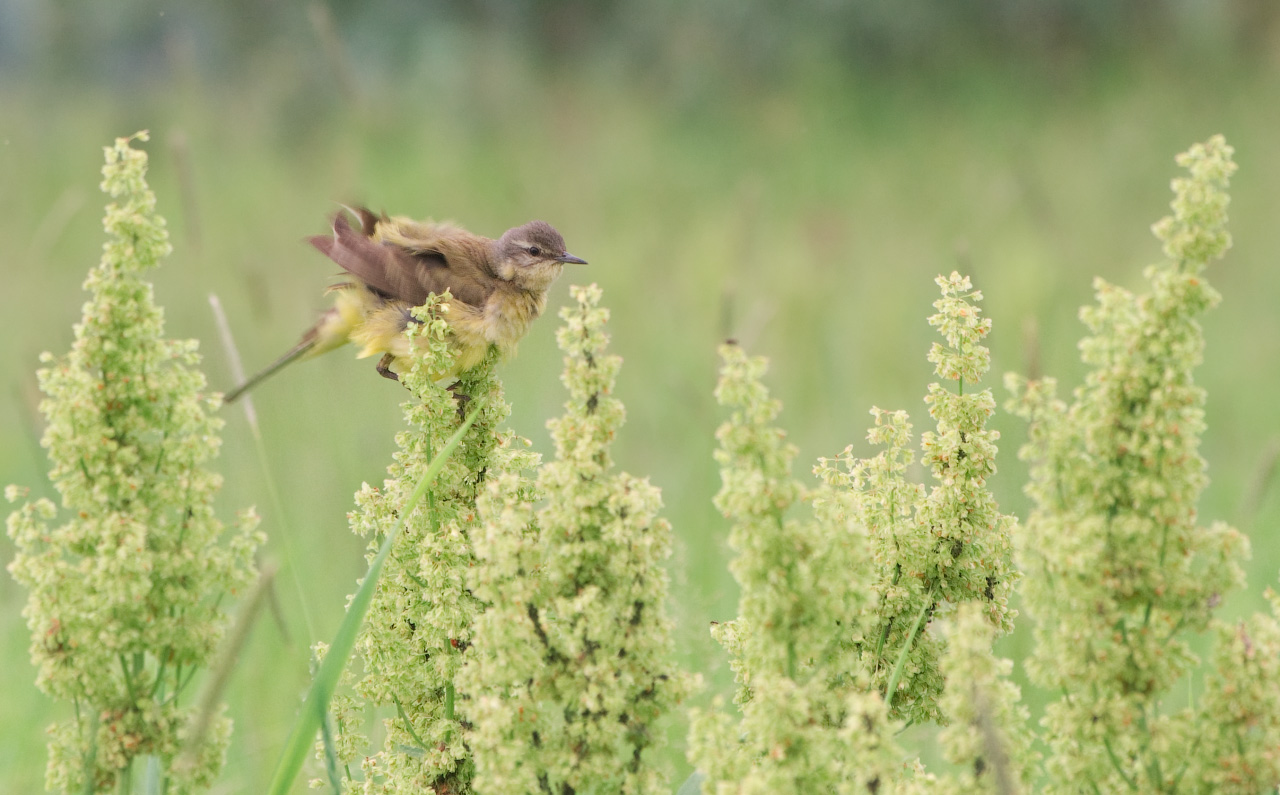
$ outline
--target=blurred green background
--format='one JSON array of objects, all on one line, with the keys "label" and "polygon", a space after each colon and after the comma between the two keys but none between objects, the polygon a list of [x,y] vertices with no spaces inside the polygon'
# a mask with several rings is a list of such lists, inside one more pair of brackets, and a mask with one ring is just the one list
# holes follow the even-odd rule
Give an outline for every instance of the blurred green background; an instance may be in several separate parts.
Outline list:
[{"label": "blurred green background", "polygon": [[[1227,616],[1254,610],[1280,567],[1280,500],[1269,487],[1280,431],[1280,280],[1274,275],[1280,250],[1280,7],[1269,0],[1104,2],[753,1],[323,2],[0,1],[0,332],[5,411],[0,412],[0,479],[49,496],[34,375],[40,351],[65,352],[84,297],[79,285],[101,250],[100,147],[139,129],[150,129],[151,181],[172,231],[175,253],[154,277],[171,336],[200,338],[212,387],[228,388],[231,378],[206,298],[220,296],[250,369],[288,348],[322,305],[332,266],[303,243],[343,201],[412,216],[450,218],[489,236],[536,217],[557,225],[573,252],[591,261],[555,286],[550,311],[565,303],[570,280],[598,281],[612,310],[613,349],[626,359],[618,390],[630,413],[616,448],[619,465],[660,485],[678,540],[671,568],[681,664],[707,677],[698,704],[731,685],[724,658],[706,634],[707,621],[733,616],[737,591],[726,569],[725,526],[709,503],[719,484],[711,452],[720,414],[712,398],[718,342],[731,335],[773,362],[769,385],[786,406],[782,419],[801,451],[797,472],[852,443],[865,455],[869,407],[908,408],[924,431],[933,276],[956,268],[973,276],[994,322],[992,388],[1006,370],[1046,372],[1077,383],[1078,307],[1090,299],[1094,274],[1137,288],[1142,266],[1160,258],[1148,225],[1166,213],[1175,154],[1219,131],[1236,147],[1240,170],[1232,186],[1233,253],[1209,274],[1225,303],[1205,318],[1209,430],[1203,447],[1212,480],[1201,514],[1239,524],[1255,542],[1249,590],[1226,602]],[[385,476],[405,394],[347,351],[286,370],[253,395],[286,514],[273,512],[243,412],[227,410],[222,459],[225,511],[256,503],[271,539],[263,555],[283,562],[285,528],[293,534],[301,596],[284,570],[280,590],[289,636],[267,621],[257,626],[227,696],[237,728],[220,793],[263,790],[308,680],[304,602],[320,638],[331,637],[365,559],[345,524],[354,489]],[[42,789],[44,726],[67,712],[34,689],[19,587],[0,576],[0,792]],[[545,422],[563,402],[551,312],[503,370],[515,430],[549,452]],[[993,486],[1006,510],[1025,516],[1020,423],[1001,413],[1002,466]],[[1029,647],[1029,616],[1000,649],[1019,659]],[[671,765],[682,776],[682,721],[674,722]]]}]

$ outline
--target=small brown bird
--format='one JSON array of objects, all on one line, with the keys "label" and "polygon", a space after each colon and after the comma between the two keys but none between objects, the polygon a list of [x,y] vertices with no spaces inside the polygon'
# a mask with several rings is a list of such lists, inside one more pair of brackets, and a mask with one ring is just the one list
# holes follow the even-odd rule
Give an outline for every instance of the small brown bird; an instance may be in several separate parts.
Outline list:
[{"label": "small brown bird", "polygon": [[294,360],[315,356],[353,341],[361,346],[360,359],[382,353],[377,371],[394,380],[412,348],[404,332],[414,320],[410,311],[425,302],[429,294],[452,293],[447,318],[456,359],[450,371],[432,375],[438,380],[449,379],[481,363],[491,345],[508,356],[546,305],[546,292],[568,263],[586,264],[585,260],[567,253],[562,236],[549,224],[537,220],[509,230],[496,240],[476,235],[452,224],[376,215],[363,207],[351,210],[361,224],[358,232],[341,211],[333,219],[333,235],[310,237],[310,243],[344,269],[343,279],[329,288],[336,301],[294,347],[269,366],[224,396],[226,404]]}]

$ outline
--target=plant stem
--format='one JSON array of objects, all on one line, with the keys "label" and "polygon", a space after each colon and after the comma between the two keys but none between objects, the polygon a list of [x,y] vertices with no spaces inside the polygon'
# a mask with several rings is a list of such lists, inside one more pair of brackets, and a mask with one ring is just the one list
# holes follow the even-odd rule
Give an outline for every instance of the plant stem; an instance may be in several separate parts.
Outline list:
[{"label": "plant stem", "polygon": [[[82,795],[94,795],[96,788],[96,759],[98,747],[97,742],[97,736],[100,719],[98,711],[92,710],[90,716],[88,749],[84,756],[84,781],[82,789]],[[77,716],[77,725],[79,725],[79,700],[75,699],[75,704]]]},{"label": "plant stem", "polygon": [[138,700],[128,663],[123,654],[118,655],[120,665],[122,670],[122,674],[128,695],[130,703],[136,705]]},{"label": "plant stem", "polygon": [[1137,791],[1138,787],[1134,780],[1125,774],[1118,758],[1115,754],[1110,742],[1110,738],[1104,736],[1103,741],[1109,758],[1115,770],[1131,789]]},{"label": "plant stem", "polygon": [[298,602],[307,631],[308,648],[319,638],[310,610],[306,593],[302,584],[298,555],[295,549],[297,539],[288,518],[273,472],[261,432],[255,419],[250,424],[255,450],[271,504],[284,538],[283,546],[287,566],[298,598]]},{"label": "plant stem", "polygon": [[1163,790],[1163,779],[1158,755],[1151,747],[1152,738],[1148,722],[1146,718],[1146,710],[1145,705],[1139,708],[1139,725],[1146,738],[1145,750],[1152,756],[1149,762],[1149,774],[1153,780],[1153,785],[1158,789]]},{"label": "plant stem", "polygon": [[[426,752],[426,744],[416,732],[411,720],[405,711],[397,695],[393,693],[392,698],[395,704],[400,718],[403,722],[407,731],[419,748]],[[446,699],[446,704],[448,709],[448,699]]]}]

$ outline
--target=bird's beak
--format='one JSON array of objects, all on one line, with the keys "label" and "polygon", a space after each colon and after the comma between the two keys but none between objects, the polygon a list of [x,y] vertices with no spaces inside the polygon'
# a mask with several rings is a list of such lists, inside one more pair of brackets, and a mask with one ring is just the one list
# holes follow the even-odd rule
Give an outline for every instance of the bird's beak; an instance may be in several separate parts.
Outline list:
[{"label": "bird's beak", "polygon": [[565,253],[555,258],[557,262],[569,264],[587,264],[587,261],[567,253]]}]

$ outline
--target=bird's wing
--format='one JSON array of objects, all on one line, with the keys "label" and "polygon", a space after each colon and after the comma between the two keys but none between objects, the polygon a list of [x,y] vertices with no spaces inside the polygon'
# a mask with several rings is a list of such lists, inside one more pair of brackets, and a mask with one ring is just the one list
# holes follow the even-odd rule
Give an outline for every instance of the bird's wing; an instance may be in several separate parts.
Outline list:
[{"label": "bird's wing", "polygon": [[[344,212],[334,216],[333,236],[316,236],[309,239],[312,245],[344,269],[384,296],[418,306],[425,302],[430,293],[441,294],[447,289],[455,299],[477,307],[483,306],[492,290],[479,275],[479,269],[465,256],[469,253],[483,257],[483,251],[468,252],[442,235],[437,238],[410,239],[398,234],[393,240],[380,240],[374,237],[375,227],[390,223],[384,219],[378,219],[366,210],[356,210],[364,228],[362,232],[352,229]],[[426,225],[414,225],[414,231],[436,228]]]}]

